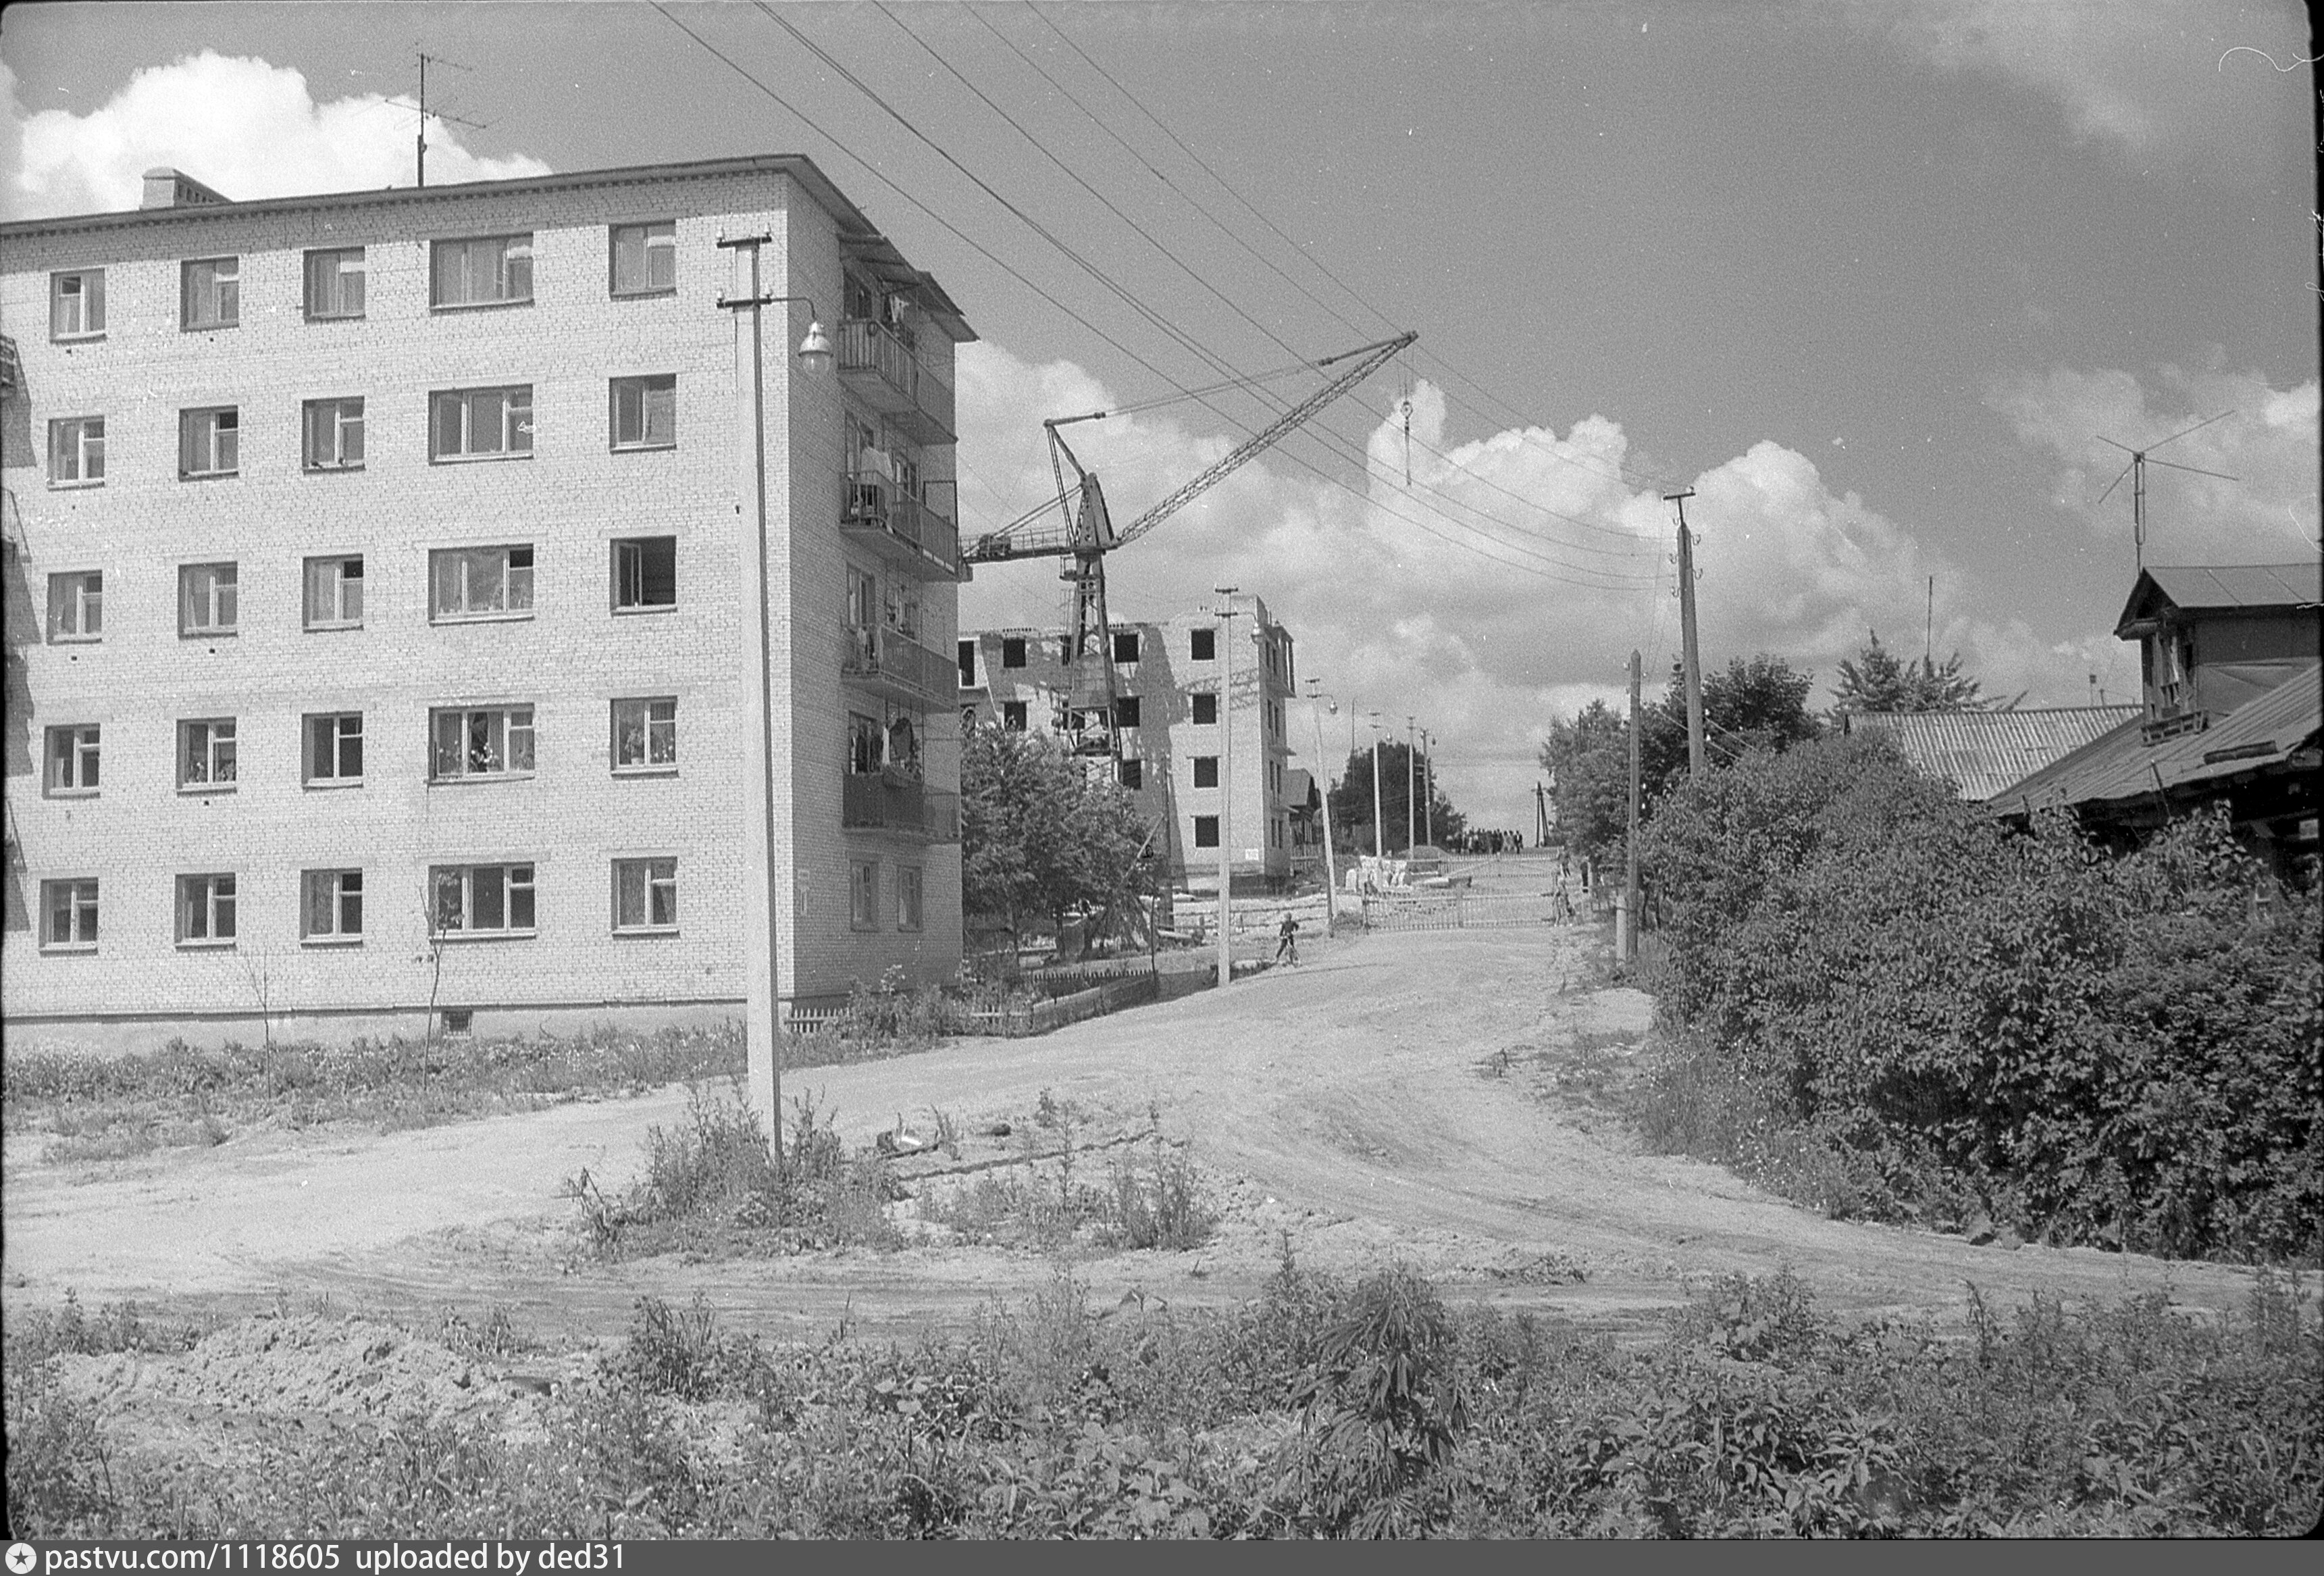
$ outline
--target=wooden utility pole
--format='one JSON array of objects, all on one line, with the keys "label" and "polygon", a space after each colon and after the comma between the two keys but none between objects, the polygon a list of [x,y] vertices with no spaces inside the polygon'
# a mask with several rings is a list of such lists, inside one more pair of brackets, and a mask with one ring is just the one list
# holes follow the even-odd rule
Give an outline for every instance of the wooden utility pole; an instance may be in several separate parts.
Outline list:
[{"label": "wooden utility pole", "polygon": [[1231,814],[1234,782],[1232,772],[1232,715],[1231,702],[1233,640],[1231,620],[1235,615],[1231,602],[1236,586],[1214,587],[1223,604],[1219,611],[1218,645],[1222,664],[1219,716],[1222,737],[1221,751],[1218,882],[1218,987],[1224,990],[1231,982]]},{"label": "wooden utility pole", "polygon": [[1408,861],[1417,840],[1418,828],[1416,795],[1417,791],[1417,759],[1415,731],[1416,716],[1407,714],[1407,835],[1406,851]]},{"label": "wooden utility pole", "polygon": [[1705,768],[1705,732],[1697,636],[1691,535],[1684,521],[1683,500],[1695,493],[1689,487],[1664,496],[1675,503],[1678,511],[1677,540],[1679,592],[1683,638],[1683,685],[1687,716],[1690,774],[1700,774]]},{"label": "wooden utility pole", "polygon": [[1423,825],[1425,843],[1434,847],[1433,814],[1433,739],[1427,731],[1423,731],[1421,736],[1424,751],[1422,776]]},{"label": "wooden utility pole", "polygon": [[1634,649],[1629,659],[1629,781],[1628,834],[1626,841],[1627,869],[1625,885],[1618,915],[1617,954],[1621,963],[1628,963],[1636,955],[1639,899],[1639,870],[1637,843],[1641,816],[1640,695],[1642,679],[1642,654]]}]

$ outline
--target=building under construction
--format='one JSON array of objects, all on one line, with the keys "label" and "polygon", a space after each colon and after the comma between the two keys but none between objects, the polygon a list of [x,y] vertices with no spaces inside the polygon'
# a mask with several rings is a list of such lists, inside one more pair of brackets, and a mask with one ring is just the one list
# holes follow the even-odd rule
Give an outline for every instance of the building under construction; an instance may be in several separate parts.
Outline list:
[{"label": "building under construction", "polygon": [[[1235,882],[1280,884],[1292,869],[1292,816],[1305,798],[1290,782],[1286,704],[1295,692],[1294,641],[1257,595],[1236,594],[1231,622],[1206,609],[1159,622],[1111,624],[1120,775],[1151,827],[1150,851],[1167,883],[1180,889],[1216,891],[1220,843],[1226,839]],[[961,633],[958,681],[964,729],[988,725],[1069,734],[1071,687],[1064,628],[1008,628]]]}]

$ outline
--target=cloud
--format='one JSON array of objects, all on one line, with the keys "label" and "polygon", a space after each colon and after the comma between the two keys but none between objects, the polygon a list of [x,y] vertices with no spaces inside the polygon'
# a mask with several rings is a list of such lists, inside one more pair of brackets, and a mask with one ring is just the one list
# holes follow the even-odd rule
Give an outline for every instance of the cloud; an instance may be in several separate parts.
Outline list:
[{"label": "cloud", "polygon": [[[260,60],[205,53],[137,72],[112,100],[85,115],[55,109],[25,115],[11,97],[9,116],[19,131],[0,173],[7,216],[21,218],[135,208],[141,200],[143,171],[154,166],[176,166],[236,200],[410,184],[413,179],[412,114],[374,94],[318,102],[300,72]],[[481,158],[460,147],[451,127],[431,117],[429,127],[429,174],[442,183],[545,174],[549,166],[531,157]]]},{"label": "cloud", "polygon": [[[2279,391],[2257,373],[2196,372],[2165,364],[2157,369],[2152,390],[2133,373],[2117,369],[2019,372],[1993,381],[1984,402],[2009,421],[2020,441],[2059,460],[2052,502],[2101,539],[2118,541],[2132,535],[2132,478],[2123,475],[2131,456],[2122,449],[2154,446],[2146,474],[2147,559],[2153,562],[2276,561],[2314,553],[2319,532],[2319,384],[2315,379]],[[2233,413],[2163,445],[2163,441],[2202,420]],[[2220,474],[2201,476],[2172,466]]]},{"label": "cloud", "polygon": [[2142,0],[2136,5],[2027,4],[2025,0],[1915,0],[1896,7],[1837,7],[1854,24],[1884,29],[1895,44],[1947,71],[1972,71],[2010,81],[2057,104],[2075,137],[2115,145],[2143,160],[2199,152],[2214,171],[2250,179],[2253,138],[2280,141],[2283,93],[2305,93],[2305,73],[2276,73],[2254,50],[2289,62],[2306,55],[2307,27],[2301,7],[2288,5],[2218,5],[2214,0]]},{"label": "cloud", "polygon": [[[1619,424],[1593,414],[1567,429],[1516,428],[1463,442],[1448,436],[1443,393],[1425,380],[1414,385],[1408,485],[1402,410],[1361,390],[1338,408],[1344,442],[1326,446],[1310,430],[1238,470],[1193,505],[1109,559],[1109,611],[1119,622],[1165,618],[1213,604],[1219,585],[1257,593],[1294,633],[1300,674],[1318,676],[1343,709],[1327,720],[1323,757],[1335,772],[1349,746],[1347,705],[1381,714],[1399,735],[1409,714],[1441,738],[1442,777],[1455,803],[1496,825],[1529,825],[1536,751],[1551,716],[1625,696],[1628,651],[1642,650],[1649,694],[1659,694],[1680,646],[1670,489],[1636,475]],[[2083,657],[2053,653],[2028,629],[1986,623],[1960,611],[1978,604],[1969,579],[1856,494],[1831,492],[1812,461],[1783,445],[1764,441],[1692,479],[1702,650],[1708,665],[1767,650],[1829,681],[1875,627],[1897,644],[1928,616],[1928,576],[1939,576],[1934,627],[1941,652],[1959,648],[1994,689],[2081,685]],[[958,371],[964,535],[989,530],[1055,495],[1041,417],[1111,407],[1116,395],[1073,363],[1029,364],[988,341],[963,346]],[[1173,413],[1149,412],[1065,428],[1066,442],[1102,484],[1115,523],[1122,525],[1230,450],[1231,439],[1194,431]],[[962,594],[963,627],[1064,624],[1071,594],[1044,560],[983,566]],[[1292,740],[1304,760],[1313,752],[1314,723],[1298,708]],[[1301,465],[1303,455],[1347,486]]]}]

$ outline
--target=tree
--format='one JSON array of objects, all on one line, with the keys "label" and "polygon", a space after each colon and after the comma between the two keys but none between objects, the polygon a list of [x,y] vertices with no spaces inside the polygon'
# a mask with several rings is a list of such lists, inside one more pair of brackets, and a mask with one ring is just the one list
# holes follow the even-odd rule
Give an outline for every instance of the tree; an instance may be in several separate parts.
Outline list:
[{"label": "tree", "polygon": [[1593,700],[1571,720],[1554,718],[1539,758],[1550,780],[1559,830],[1568,845],[1578,853],[1595,855],[1618,843],[1627,829],[1628,784],[1628,720],[1602,700]]},{"label": "tree", "polygon": [[[1424,840],[1433,834],[1439,845],[1457,840],[1465,829],[1465,819],[1434,780],[1431,756],[1401,742],[1387,741],[1377,743],[1381,807],[1380,828],[1388,853],[1402,852],[1415,834]],[[1341,779],[1329,794],[1330,813],[1342,846],[1363,852],[1379,852],[1371,848],[1374,818],[1372,751],[1351,752]],[[1424,817],[1416,822],[1410,817],[1416,770],[1424,787]]]},{"label": "tree", "polygon": [[1962,658],[1956,650],[1943,665],[1937,665],[1926,655],[1919,665],[1898,658],[1881,644],[1876,630],[1855,659],[1841,660],[1832,710],[1834,714],[1999,710],[2014,709],[2015,699],[2005,702],[1981,695],[1979,682],[1961,674]]},{"label": "tree", "polygon": [[[1602,701],[1594,701],[1570,722],[1554,718],[1539,759],[1552,779],[1561,830],[1575,851],[1597,855],[1620,843],[1628,825],[1628,742],[1627,717]],[[1703,702],[1708,761],[1714,766],[1732,763],[1752,750],[1780,752],[1819,735],[1820,725],[1805,705],[1813,674],[1797,672],[1782,658],[1760,652],[1703,676]],[[1689,757],[1683,675],[1675,670],[1662,697],[1640,708],[1641,819],[1651,816],[1656,801],[1686,779]]]},{"label": "tree", "polygon": [[967,733],[962,759],[963,904],[968,915],[1001,920],[1016,935],[1035,918],[1056,927],[1073,908],[1098,908],[1141,891],[1146,880],[1140,855],[1146,845],[1146,829],[1130,797],[1118,784],[1094,774],[1047,734],[983,726]]}]

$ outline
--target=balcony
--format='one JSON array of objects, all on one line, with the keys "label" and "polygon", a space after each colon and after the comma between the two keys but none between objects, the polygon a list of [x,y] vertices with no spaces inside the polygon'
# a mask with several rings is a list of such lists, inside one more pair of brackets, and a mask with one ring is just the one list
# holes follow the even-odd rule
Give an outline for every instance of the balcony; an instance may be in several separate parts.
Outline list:
[{"label": "balcony", "polygon": [[958,794],[927,788],[919,781],[895,782],[880,774],[850,774],[844,780],[843,825],[847,829],[892,832],[933,843],[957,843],[960,839]]},{"label": "balcony", "polygon": [[850,627],[843,632],[842,677],[858,687],[910,705],[951,707],[957,704],[957,659],[939,654],[894,629]]},{"label": "balcony", "polygon": [[[872,539],[890,549],[887,556],[907,566],[919,579],[959,579],[961,569],[957,529],[950,516],[929,497],[913,498],[883,474],[859,471],[845,477],[841,521],[843,531]],[[947,483],[927,483],[923,494],[951,486]]]},{"label": "balcony", "polygon": [[911,442],[926,445],[954,444],[954,394],[948,381],[925,364],[902,337],[881,323],[867,319],[843,320],[838,348],[838,369],[844,384],[888,419],[889,424]]}]

